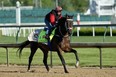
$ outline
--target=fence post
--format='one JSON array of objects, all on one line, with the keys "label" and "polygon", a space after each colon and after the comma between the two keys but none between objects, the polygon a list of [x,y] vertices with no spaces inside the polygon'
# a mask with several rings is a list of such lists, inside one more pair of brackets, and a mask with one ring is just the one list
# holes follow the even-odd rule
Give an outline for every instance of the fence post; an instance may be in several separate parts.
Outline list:
[{"label": "fence post", "polygon": [[6,51],[6,54],[7,66],[9,66],[9,55],[7,47],[5,47]]},{"label": "fence post", "polygon": [[105,43],[105,38],[108,28],[107,26],[104,33],[103,43],[104,41]]},{"label": "fence post", "polygon": [[[78,12],[77,17],[77,25],[80,25],[80,14]],[[80,27],[77,27],[77,35],[79,38],[79,33]]]},{"label": "fence post", "polygon": [[[20,2],[18,0],[16,3],[16,23],[19,27],[21,23],[21,16],[20,13],[21,15],[20,10]],[[20,31],[20,26],[17,32],[16,39],[16,44],[18,41],[18,35]]]},{"label": "fence post", "polygon": [[112,27],[110,27],[110,35],[112,38]]},{"label": "fence post", "polygon": [[102,52],[101,47],[99,47],[100,55],[100,69],[102,69]]},{"label": "fence post", "polygon": [[96,28],[92,27],[93,31],[93,38],[95,35],[95,29]]}]

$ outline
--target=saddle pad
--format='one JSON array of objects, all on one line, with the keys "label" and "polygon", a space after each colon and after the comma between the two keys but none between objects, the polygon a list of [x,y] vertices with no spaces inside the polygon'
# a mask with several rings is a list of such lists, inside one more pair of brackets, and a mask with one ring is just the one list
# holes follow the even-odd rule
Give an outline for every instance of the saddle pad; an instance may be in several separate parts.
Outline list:
[{"label": "saddle pad", "polygon": [[28,39],[30,41],[38,42],[38,35],[40,34],[41,30],[39,29],[37,29],[35,30],[29,34]]},{"label": "saddle pad", "polygon": [[[46,37],[45,39],[46,33],[46,31],[45,30],[41,30],[37,29],[35,30],[29,34],[28,39],[29,41],[40,42],[46,43],[47,41]],[[53,38],[55,30],[53,30],[51,35],[50,36],[50,40]]]},{"label": "saddle pad", "polygon": [[38,42],[47,42],[47,39],[45,38],[46,34],[46,31],[44,30],[42,30],[39,35],[38,38]]},{"label": "saddle pad", "polygon": [[[47,42],[47,39],[45,38],[46,34],[46,31],[44,30],[42,30],[39,35],[38,38],[38,42],[43,42],[43,43]],[[54,30],[50,36],[50,40],[53,38],[54,32]]]}]

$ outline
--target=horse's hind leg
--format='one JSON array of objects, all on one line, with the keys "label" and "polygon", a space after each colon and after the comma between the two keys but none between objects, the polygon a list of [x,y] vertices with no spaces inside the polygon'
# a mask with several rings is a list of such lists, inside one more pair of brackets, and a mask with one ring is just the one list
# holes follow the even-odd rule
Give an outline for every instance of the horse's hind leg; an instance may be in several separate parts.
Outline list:
[{"label": "horse's hind leg", "polygon": [[28,65],[28,70],[26,71],[30,71],[31,61],[32,63],[33,57],[37,49],[37,43],[36,42],[32,42],[30,45],[31,51],[29,58]]},{"label": "horse's hind leg", "polygon": [[75,64],[76,68],[77,68],[79,64],[79,59],[77,53],[77,51],[73,49],[71,49],[71,52],[75,54],[76,60],[76,66]]},{"label": "horse's hind leg", "polygon": [[43,62],[47,70],[48,72],[49,70],[49,68],[47,63],[48,53],[49,49],[48,46],[44,45],[41,45],[39,42],[38,46],[42,51],[44,56],[43,57]]},{"label": "horse's hind leg", "polygon": [[46,51],[42,52],[44,53],[43,62],[47,70],[48,72],[49,70],[49,68],[47,62],[48,55],[48,51],[44,52]]}]

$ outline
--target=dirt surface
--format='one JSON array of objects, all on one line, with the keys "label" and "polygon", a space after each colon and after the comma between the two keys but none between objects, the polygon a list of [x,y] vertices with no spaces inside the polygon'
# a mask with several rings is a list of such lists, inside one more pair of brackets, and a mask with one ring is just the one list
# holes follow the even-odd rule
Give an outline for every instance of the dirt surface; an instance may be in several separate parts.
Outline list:
[{"label": "dirt surface", "polygon": [[50,72],[47,72],[44,66],[33,66],[31,67],[31,71],[29,72],[27,72],[27,66],[21,66],[13,65],[8,67],[5,65],[0,65],[0,77],[116,77],[116,68],[107,68],[99,69],[99,67],[82,67],[76,68],[71,66],[67,66],[69,72],[68,74],[64,73],[63,67],[61,66],[55,66],[52,68],[50,68]]}]

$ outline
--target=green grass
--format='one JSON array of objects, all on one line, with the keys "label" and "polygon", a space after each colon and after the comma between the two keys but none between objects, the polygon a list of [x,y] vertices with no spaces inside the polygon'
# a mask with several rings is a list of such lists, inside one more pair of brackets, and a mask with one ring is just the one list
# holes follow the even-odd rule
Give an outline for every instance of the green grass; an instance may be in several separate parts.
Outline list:
[{"label": "green grass", "polygon": [[[71,37],[71,42],[103,42],[103,38],[105,43],[106,42],[116,42],[116,36],[110,37],[111,36],[106,36],[105,35],[105,40],[104,37],[104,36],[94,36],[96,37],[90,36],[84,36],[76,37],[78,36],[75,36]],[[0,43],[16,43],[16,37],[2,36],[0,36]],[[27,40],[27,37],[19,37],[18,40],[19,43],[24,41]]]},{"label": "green grass", "polygon": [[[3,36],[0,36],[0,43],[16,43],[16,37]],[[26,40],[28,38],[26,37],[19,37],[18,40],[18,42],[22,42]]]},{"label": "green grass", "polygon": [[[99,49],[95,48],[74,48],[77,50],[80,61],[80,66],[99,66]],[[17,48],[10,48],[8,49],[9,51],[9,62],[10,64],[14,64],[27,65],[28,63],[28,58],[30,53],[30,49],[29,48],[25,48],[23,51],[21,59],[20,60],[17,54],[16,56],[16,52]],[[102,48],[102,54],[103,66],[115,66],[116,68],[116,57],[115,59],[116,53],[116,48]],[[89,37],[87,36],[82,36],[80,37],[73,37],[71,38],[71,42],[103,42],[103,37],[101,36],[94,37],[90,36]],[[43,65],[43,56],[42,52],[38,49],[38,50],[35,55],[32,63],[34,65]],[[66,61],[67,65],[75,65],[76,59],[75,61],[75,57],[73,53],[63,53],[63,55]],[[0,36],[0,43],[16,43],[15,38],[16,37],[12,37]],[[0,64],[6,64],[6,53],[4,48],[0,48]],[[59,58],[56,52],[53,52],[53,65],[61,65],[60,59]],[[116,42],[116,36],[111,37],[107,36],[105,39],[105,42]],[[21,42],[25,40],[26,40],[26,36],[25,38],[21,37],[19,38],[19,42]],[[50,64],[50,53],[48,59],[48,64]]]},{"label": "green grass", "polygon": [[[78,54],[80,61],[80,66],[99,66],[99,50],[96,48],[79,48],[77,49],[76,47],[77,52],[78,50]],[[21,59],[17,56],[19,55],[16,55],[16,50],[18,49],[15,49],[9,48],[9,63],[12,64],[27,65],[28,61],[29,53],[30,55],[30,50],[29,48],[25,48],[23,51],[23,53]],[[102,49],[103,53],[102,51],[103,56],[102,54],[103,60],[102,58],[103,62],[103,66],[116,66],[116,60],[115,58],[116,54],[115,52],[116,48],[113,48],[109,49],[109,48]],[[40,52],[39,48],[35,55],[32,63],[34,65],[43,65],[42,58],[43,60],[43,55],[41,51]],[[73,53],[63,53],[63,55],[66,61],[67,65],[75,65],[76,59],[75,61],[75,57]],[[1,50],[3,51],[0,51],[0,64],[6,64],[6,54],[5,49],[0,49]],[[53,65],[61,65],[60,59],[59,58],[56,52],[53,52]],[[50,64],[50,53],[48,59],[48,64]]]},{"label": "green grass", "polygon": [[71,42],[103,42],[103,39],[105,43],[106,42],[116,42],[116,36],[111,37],[109,36],[105,36],[105,39],[104,38],[104,36],[94,36],[96,37],[90,36],[83,36],[77,37],[75,36],[71,38]]}]

